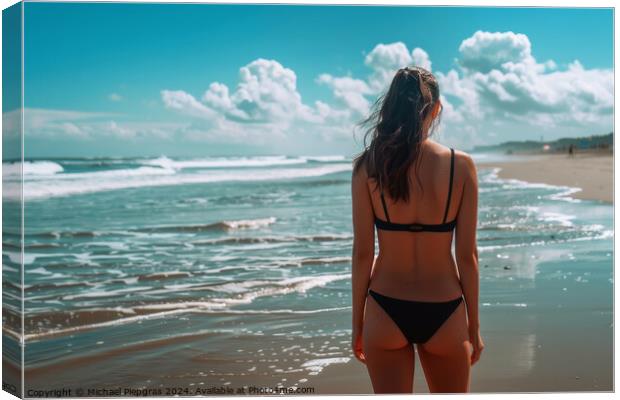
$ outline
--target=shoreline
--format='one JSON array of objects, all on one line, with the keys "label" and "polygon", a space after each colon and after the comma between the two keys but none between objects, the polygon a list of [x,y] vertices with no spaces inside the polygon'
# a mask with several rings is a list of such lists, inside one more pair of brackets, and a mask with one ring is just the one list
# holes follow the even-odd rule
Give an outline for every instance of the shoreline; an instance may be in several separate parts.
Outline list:
[{"label": "shoreline", "polygon": [[[61,337],[40,336],[27,341],[24,376],[29,390],[56,387],[200,388],[253,386],[263,388],[283,385],[315,390],[312,394],[373,394],[368,370],[352,356],[350,332],[350,203],[348,197],[335,195],[326,203],[324,195],[348,191],[347,171],[316,180],[309,186],[306,179],[264,190],[264,182],[238,184],[231,182],[208,192],[204,186],[185,185],[158,189],[155,204],[152,189],[133,191],[127,220],[119,221],[115,198],[124,199],[122,191],[91,196],[94,203],[71,197],[58,201],[30,203],[33,235],[27,235],[27,244],[61,243],[65,247],[58,262],[34,257],[26,266],[41,302],[33,302],[33,315],[45,322],[39,329],[86,326]],[[608,391],[613,388],[613,262],[613,210],[604,203],[586,201],[566,202],[542,194],[567,191],[501,181],[493,178],[480,180],[485,203],[481,208],[480,255],[481,278],[480,327],[488,350],[471,371],[470,393],[511,392]],[[118,315],[118,305],[140,314],[149,303],[161,313],[101,326],[93,324]],[[70,287],[60,310],[51,297],[57,293],[52,274],[64,274]],[[490,153],[481,167],[522,159],[526,165],[541,155],[510,156]],[[414,393],[429,393],[424,371],[416,354]],[[84,234],[83,225],[66,224],[75,213],[91,217],[83,222],[111,235]],[[119,248],[118,226],[134,233],[129,248]],[[99,293],[79,284],[84,276],[103,287]],[[81,296],[107,314],[86,313]],[[207,202],[230,205],[229,214],[222,217],[220,207],[204,207]],[[64,315],[47,311],[84,310],[65,322]],[[58,255],[57,250],[34,246],[36,255]],[[166,215],[173,213],[181,217],[172,226]],[[55,213],[58,224],[48,224],[50,210]],[[203,229],[210,220],[218,229]],[[583,169],[583,160],[569,161]],[[166,212],[152,214],[153,206]],[[558,166],[545,155],[546,164]],[[118,273],[119,263],[129,266]],[[197,227],[196,219],[208,221]],[[608,167],[610,158],[601,161]]]},{"label": "shoreline", "polygon": [[571,198],[582,200],[597,200],[613,205],[613,154],[608,152],[581,152],[570,158],[565,154],[534,154],[521,159],[510,160],[499,162],[476,162],[479,169],[501,168],[497,174],[500,179],[515,179],[532,183],[540,183],[552,185],[579,188],[580,190],[570,194]]}]

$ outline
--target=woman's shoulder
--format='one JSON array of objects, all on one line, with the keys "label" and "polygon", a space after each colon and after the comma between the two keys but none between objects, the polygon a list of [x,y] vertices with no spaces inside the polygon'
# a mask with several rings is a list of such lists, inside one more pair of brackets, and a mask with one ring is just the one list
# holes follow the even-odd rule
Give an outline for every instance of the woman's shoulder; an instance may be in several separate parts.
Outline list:
[{"label": "woman's shoulder", "polygon": [[367,162],[366,152],[360,154],[353,159],[352,166],[352,179],[359,179],[365,181],[368,179]]},{"label": "woman's shoulder", "polygon": [[441,144],[435,142],[436,148],[443,158],[445,155],[450,153],[451,149],[455,150],[454,151],[454,160],[455,170],[459,171],[460,170],[470,171],[475,168],[475,164],[473,158],[469,153],[458,148]]},{"label": "woman's shoulder", "polygon": [[475,164],[473,158],[469,153],[459,149],[454,149],[455,157],[455,164],[458,163],[460,165],[469,169],[470,168],[475,167]]},{"label": "woman's shoulder", "polygon": [[437,152],[440,156],[445,157],[445,155],[450,153],[451,149],[454,149],[455,166],[460,166],[458,165],[467,166],[473,164],[473,159],[470,154],[458,148],[434,142],[435,148]]},{"label": "woman's shoulder", "polygon": [[455,160],[456,161],[463,163],[469,163],[473,162],[473,158],[472,157],[469,153],[465,151],[460,149],[454,148]]},{"label": "woman's shoulder", "polygon": [[463,177],[464,181],[469,181],[477,179],[477,168],[474,161],[473,157],[467,152],[460,150],[454,149],[455,157],[454,163],[455,167],[455,171],[458,171],[459,175]]}]

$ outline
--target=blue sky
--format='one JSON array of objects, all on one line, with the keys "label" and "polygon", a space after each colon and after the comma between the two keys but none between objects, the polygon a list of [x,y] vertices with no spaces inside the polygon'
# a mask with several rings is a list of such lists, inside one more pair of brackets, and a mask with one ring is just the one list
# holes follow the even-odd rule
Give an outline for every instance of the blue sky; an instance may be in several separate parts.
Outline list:
[{"label": "blue sky", "polygon": [[346,6],[273,6],[182,4],[93,4],[25,3],[25,91],[27,156],[160,155],[274,154],[353,154],[361,149],[359,131],[353,140],[353,127],[387,83],[398,63],[428,65],[438,78],[446,107],[437,141],[467,150],[474,144],[490,144],[510,140],[533,139],[606,133],[612,130],[613,94],[612,9]]}]

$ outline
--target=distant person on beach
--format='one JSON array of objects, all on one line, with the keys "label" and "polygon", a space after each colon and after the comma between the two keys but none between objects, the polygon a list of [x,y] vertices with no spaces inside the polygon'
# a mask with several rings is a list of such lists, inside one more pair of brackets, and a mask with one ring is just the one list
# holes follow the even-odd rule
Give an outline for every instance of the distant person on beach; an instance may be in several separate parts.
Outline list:
[{"label": "distant person on beach", "polygon": [[[365,139],[366,149],[355,158],[352,179],[352,215],[354,235],[352,254],[352,346],[355,357],[366,365],[375,393],[412,393],[415,361],[415,344],[430,392],[469,392],[471,366],[477,362],[484,347],[480,333],[478,312],[479,290],[478,256],[476,238],[478,187],[476,168],[470,154],[450,148],[429,139],[430,133],[437,124],[441,110],[438,84],[431,72],[419,67],[406,67],[397,71],[387,92],[376,101],[371,115],[361,124],[368,127]],[[456,237],[456,263],[451,251],[454,230]],[[378,234],[379,254],[375,261],[375,226]]]},{"label": "distant person on beach", "polygon": [[568,150],[568,155],[569,157],[573,157],[574,155],[574,149],[573,144],[570,144]]}]

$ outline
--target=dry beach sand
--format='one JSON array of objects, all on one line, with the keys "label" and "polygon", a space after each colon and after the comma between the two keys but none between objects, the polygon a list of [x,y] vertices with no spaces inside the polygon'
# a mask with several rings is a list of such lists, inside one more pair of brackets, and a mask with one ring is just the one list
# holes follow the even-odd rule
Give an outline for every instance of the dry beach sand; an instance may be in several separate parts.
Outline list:
[{"label": "dry beach sand", "polygon": [[489,163],[479,163],[478,168],[487,168],[500,167],[498,177],[504,179],[516,179],[534,183],[542,183],[565,186],[576,187],[583,189],[570,196],[578,199],[599,200],[609,203],[613,203],[613,154],[609,150],[605,151],[579,151],[571,158],[564,154],[531,155],[526,160]]}]

